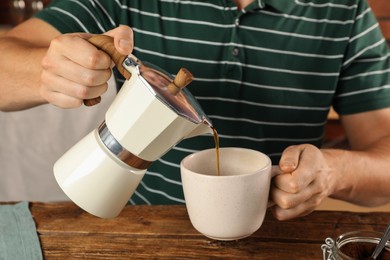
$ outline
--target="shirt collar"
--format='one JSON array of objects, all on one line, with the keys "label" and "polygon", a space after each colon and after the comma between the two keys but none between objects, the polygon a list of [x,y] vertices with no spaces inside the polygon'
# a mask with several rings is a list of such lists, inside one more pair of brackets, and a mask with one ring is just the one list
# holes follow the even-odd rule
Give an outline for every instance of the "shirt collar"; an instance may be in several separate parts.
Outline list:
[{"label": "shirt collar", "polygon": [[253,2],[257,2],[257,4],[259,8],[263,8],[267,5],[282,13],[290,13],[294,6],[295,6],[295,2],[292,0],[286,0],[288,1],[282,0],[256,0]]}]

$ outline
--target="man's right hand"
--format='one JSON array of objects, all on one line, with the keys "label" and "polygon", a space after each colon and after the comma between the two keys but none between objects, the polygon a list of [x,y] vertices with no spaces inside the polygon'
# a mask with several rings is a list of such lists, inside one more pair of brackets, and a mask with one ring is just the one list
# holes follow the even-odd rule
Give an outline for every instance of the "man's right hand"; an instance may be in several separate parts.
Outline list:
[{"label": "man's right hand", "polygon": [[[111,76],[113,65],[109,55],[98,49],[86,40],[93,35],[80,33],[73,33],[58,36],[51,41],[49,48],[41,63],[42,67],[40,93],[43,98],[52,104],[62,108],[74,108],[82,105],[84,99],[91,99],[102,95],[108,88],[107,82]],[[130,54],[133,49],[133,33],[130,27],[126,26],[121,26],[105,33],[105,34],[113,37],[115,46],[120,53],[126,55]]]}]

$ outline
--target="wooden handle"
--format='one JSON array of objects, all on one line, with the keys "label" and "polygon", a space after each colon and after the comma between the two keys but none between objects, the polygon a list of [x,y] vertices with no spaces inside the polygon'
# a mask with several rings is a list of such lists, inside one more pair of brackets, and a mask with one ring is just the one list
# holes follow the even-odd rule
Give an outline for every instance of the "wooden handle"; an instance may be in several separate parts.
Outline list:
[{"label": "wooden handle", "polygon": [[168,85],[168,90],[171,94],[175,95],[178,93],[191,82],[192,82],[193,78],[194,78],[190,71],[189,71],[185,68],[181,68],[177,74],[173,82]]},{"label": "wooden handle", "polygon": [[[99,49],[105,52],[110,56],[118,70],[128,81],[131,77],[131,73],[125,69],[122,65],[123,61],[125,60],[127,56],[122,54],[117,51],[114,44],[114,40],[112,37],[105,35],[95,35],[88,39],[89,42]],[[87,106],[92,106],[101,102],[101,97],[96,97],[98,98],[88,99],[84,100],[84,104]]]}]

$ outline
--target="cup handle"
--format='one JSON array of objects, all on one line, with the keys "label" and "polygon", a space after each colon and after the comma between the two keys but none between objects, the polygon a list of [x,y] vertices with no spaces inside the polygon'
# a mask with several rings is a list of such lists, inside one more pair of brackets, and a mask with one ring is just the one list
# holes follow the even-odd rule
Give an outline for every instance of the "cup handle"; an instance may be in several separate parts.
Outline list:
[{"label": "cup handle", "polygon": [[280,169],[278,165],[272,165],[271,172],[271,178],[274,178],[275,176],[283,174],[283,173]]},{"label": "cup handle", "polygon": [[[127,56],[122,54],[117,51],[114,44],[114,40],[112,37],[105,35],[95,35],[88,39],[89,42],[99,49],[105,52],[110,56],[118,70],[126,79],[127,80],[129,80],[131,76],[131,73],[122,65],[124,60],[128,57]],[[97,104],[101,102],[101,98],[100,96],[95,98],[90,99],[86,99],[83,101],[84,105],[88,106],[92,106]]]},{"label": "cup handle", "polygon": [[[283,174],[283,173],[280,169],[278,165],[272,165],[271,172],[271,178],[273,178],[278,175]],[[267,204],[267,208],[274,207],[272,206],[277,205],[273,201],[269,199]]]}]

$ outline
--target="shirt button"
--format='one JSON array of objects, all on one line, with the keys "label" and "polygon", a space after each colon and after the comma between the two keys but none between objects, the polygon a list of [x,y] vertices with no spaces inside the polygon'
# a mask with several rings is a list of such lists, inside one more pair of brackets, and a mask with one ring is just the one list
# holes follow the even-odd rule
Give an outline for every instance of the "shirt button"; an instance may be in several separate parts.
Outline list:
[{"label": "shirt button", "polygon": [[235,21],[235,26],[239,27],[238,26],[240,25],[240,21],[238,17]]},{"label": "shirt button", "polygon": [[232,53],[233,56],[237,56],[239,53],[239,49],[237,48],[233,48]]}]

